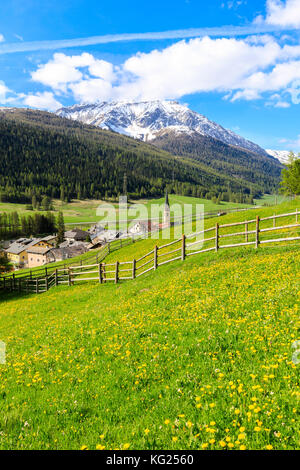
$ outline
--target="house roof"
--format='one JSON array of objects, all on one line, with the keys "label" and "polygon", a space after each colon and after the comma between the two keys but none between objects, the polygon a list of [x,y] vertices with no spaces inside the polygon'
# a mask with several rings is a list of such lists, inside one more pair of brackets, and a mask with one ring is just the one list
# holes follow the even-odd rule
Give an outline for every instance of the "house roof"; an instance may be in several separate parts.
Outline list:
[{"label": "house roof", "polygon": [[64,235],[67,238],[84,237],[86,238],[89,235],[88,232],[84,231],[80,229],[71,229],[73,230],[66,231]]},{"label": "house roof", "polygon": [[58,248],[50,249],[49,252],[55,259],[59,258],[63,259],[67,259],[84,253],[88,250],[84,247],[86,246],[74,246],[70,247]]},{"label": "house roof", "polygon": [[43,241],[48,241],[52,240],[56,238],[56,235],[51,235],[44,237],[40,240]]},{"label": "house roof", "polygon": [[5,251],[8,253],[13,254],[17,254],[17,255],[31,247],[38,243],[41,239],[27,239],[23,238],[25,239],[20,239],[10,245]]},{"label": "house roof", "polygon": [[50,248],[44,247],[33,247],[31,248],[26,250],[28,254],[29,253],[34,254],[38,254],[43,255],[49,252],[50,250]]},{"label": "house roof", "polygon": [[14,254],[18,255],[19,254],[23,251],[25,250],[26,246],[20,243],[14,242],[5,250],[7,253]]}]

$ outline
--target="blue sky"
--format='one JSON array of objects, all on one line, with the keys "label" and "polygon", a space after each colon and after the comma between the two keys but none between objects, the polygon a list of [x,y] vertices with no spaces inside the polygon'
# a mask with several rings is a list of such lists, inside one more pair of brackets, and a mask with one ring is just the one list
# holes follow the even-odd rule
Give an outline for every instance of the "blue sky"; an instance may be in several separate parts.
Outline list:
[{"label": "blue sky", "polygon": [[208,1],[196,0],[109,1],[69,0],[2,0],[0,22],[0,106],[32,107],[51,110],[74,103],[117,100],[175,99],[266,148],[300,150],[300,0],[212,0]]}]

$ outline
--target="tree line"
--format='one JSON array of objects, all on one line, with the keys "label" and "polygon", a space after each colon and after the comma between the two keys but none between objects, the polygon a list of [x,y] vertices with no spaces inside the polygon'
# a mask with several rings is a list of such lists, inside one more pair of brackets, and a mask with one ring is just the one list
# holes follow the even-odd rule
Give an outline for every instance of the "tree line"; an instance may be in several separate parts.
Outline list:
[{"label": "tree line", "polygon": [[57,221],[53,213],[49,212],[45,214],[36,213],[36,214],[24,216],[15,211],[16,212],[6,213],[4,212],[0,213],[0,240],[6,240],[13,239],[24,236],[26,237],[46,235],[56,233],[61,225],[62,224],[64,228],[63,216],[60,212],[57,219]]}]

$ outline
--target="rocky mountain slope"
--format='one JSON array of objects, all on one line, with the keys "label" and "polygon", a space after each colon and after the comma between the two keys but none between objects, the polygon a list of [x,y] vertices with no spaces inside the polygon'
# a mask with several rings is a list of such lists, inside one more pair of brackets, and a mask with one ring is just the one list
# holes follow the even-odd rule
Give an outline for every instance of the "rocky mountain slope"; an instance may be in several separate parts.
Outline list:
[{"label": "rocky mountain slope", "polygon": [[109,103],[105,102],[93,104],[80,104],[69,107],[62,108],[57,111],[57,115],[89,124],[130,136],[143,141],[152,141],[166,132],[170,135],[170,131],[177,135],[198,135],[210,137],[232,146],[239,147],[261,155],[266,155],[266,151],[254,143],[236,134],[232,131],[226,129],[202,115],[174,101],[160,101],[130,102],[123,101]]}]

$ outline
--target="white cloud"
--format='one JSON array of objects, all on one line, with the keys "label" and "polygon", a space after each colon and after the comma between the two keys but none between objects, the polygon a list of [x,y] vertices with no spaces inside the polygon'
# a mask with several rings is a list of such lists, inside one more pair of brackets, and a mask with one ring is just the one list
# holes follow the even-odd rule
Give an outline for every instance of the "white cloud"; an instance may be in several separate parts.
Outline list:
[{"label": "white cloud", "polygon": [[[265,73],[260,71],[251,75],[240,84],[240,88],[244,88],[243,92],[246,96],[251,94],[284,90],[289,91],[288,86],[296,80],[300,78],[300,61],[290,61],[292,62],[282,63],[277,65],[269,72]],[[232,99],[233,101],[244,97],[239,95],[242,92],[237,92]]]},{"label": "white cloud", "polygon": [[0,35],[0,42],[3,42],[5,40],[3,35],[1,33]]},{"label": "white cloud", "polygon": [[7,104],[8,101],[7,94],[9,94],[11,91],[5,84],[1,79],[0,82],[0,104]]},{"label": "white cloud", "polygon": [[279,108],[288,108],[290,107],[290,103],[289,103],[285,101],[279,101],[275,103],[274,106],[274,107]]},{"label": "white cloud", "polygon": [[[292,96],[292,102],[296,104],[300,89],[300,44],[281,44],[268,34],[261,36],[252,36],[244,39],[226,38],[214,39],[207,37],[178,42],[161,50],[154,50],[149,53],[138,53],[131,57],[118,67],[106,61],[95,58],[92,54],[86,53],[70,56],[57,52],[48,63],[39,65],[37,70],[31,74],[33,80],[51,88],[56,95],[73,96],[76,101],[85,102],[126,100],[172,99],[199,92],[220,92],[225,94],[225,98],[232,101],[265,99],[276,107],[285,107],[289,105],[288,96]],[[270,100],[269,95],[279,92],[279,98]],[[280,97],[285,91],[286,97]]]},{"label": "white cloud", "polygon": [[74,83],[69,86],[70,89],[73,93],[76,100],[83,102],[105,101],[110,99],[113,93],[112,85],[108,82],[99,78],[100,79],[93,79],[83,80],[77,83]]},{"label": "white cloud", "polygon": [[300,27],[300,0],[286,0],[285,2],[280,0],[267,0],[267,12],[266,23],[272,25],[276,25],[285,27]]},{"label": "white cloud", "polygon": [[57,91],[62,91],[66,92],[67,88],[67,84],[81,80],[83,76],[81,72],[78,70],[74,64],[74,60],[72,56],[68,57],[60,53],[54,54],[53,59],[46,64],[39,66],[38,70],[37,70],[31,74],[33,80],[41,83],[52,88]]},{"label": "white cloud", "polygon": [[91,75],[105,79],[112,80],[113,78],[113,65],[102,60],[98,60],[88,53],[82,53],[81,55],[73,56],[68,56],[62,53],[55,53],[53,59],[46,64],[40,65],[38,69],[31,74],[33,80],[41,83],[52,88],[57,91],[66,92],[69,84],[80,82],[83,78],[83,71],[78,69],[87,68]]},{"label": "white cloud", "polygon": [[122,85],[122,92],[130,98],[138,92],[138,97],[146,99],[151,97],[160,98],[177,98],[191,93],[207,91],[226,91],[239,88],[241,83],[251,74],[262,68],[265,68],[275,63],[280,51],[280,46],[270,38],[265,44],[252,45],[243,40],[229,39],[218,39],[214,40],[207,37],[202,39],[195,39],[188,42],[182,41],[161,51],[155,50],[148,54],[139,54],[127,60],[123,66],[124,72],[130,73],[131,81]]},{"label": "white cloud", "polygon": [[56,100],[52,92],[46,92],[40,93],[40,92],[36,94],[30,94],[26,96],[22,95],[23,97],[23,104],[30,107],[41,109],[45,109],[50,111],[54,111],[61,107],[63,105],[58,101]]}]

